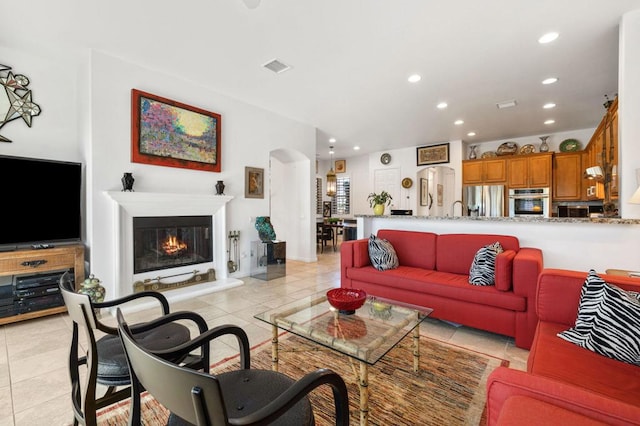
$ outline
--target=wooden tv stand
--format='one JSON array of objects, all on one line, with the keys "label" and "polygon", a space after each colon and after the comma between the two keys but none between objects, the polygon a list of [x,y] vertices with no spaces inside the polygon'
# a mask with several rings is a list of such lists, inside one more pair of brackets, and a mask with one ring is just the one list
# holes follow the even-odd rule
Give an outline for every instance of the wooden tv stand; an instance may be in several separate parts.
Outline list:
[{"label": "wooden tv stand", "polygon": [[[84,282],[84,247],[81,243],[73,245],[63,245],[45,249],[26,249],[0,253],[0,276],[14,275],[35,274],[46,272],[61,271],[72,268],[74,269],[76,289]],[[66,312],[66,306],[59,306],[0,318],[0,325],[16,322],[58,313]]]}]

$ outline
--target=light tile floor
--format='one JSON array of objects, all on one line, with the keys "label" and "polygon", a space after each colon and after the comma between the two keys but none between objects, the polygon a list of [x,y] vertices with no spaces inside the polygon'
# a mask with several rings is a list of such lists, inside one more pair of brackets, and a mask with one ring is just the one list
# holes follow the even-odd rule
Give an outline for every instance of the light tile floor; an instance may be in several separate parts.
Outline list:
[{"label": "light tile floor", "polygon": [[[70,320],[65,313],[52,316],[0,326],[0,426],[68,425],[72,423],[69,380],[66,366],[71,332]],[[254,314],[299,298],[314,292],[339,286],[339,252],[325,250],[323,254],[318,253],[318,261],[314,263],[287,261],[287,277],[268,281],[244,278],[244,285],[227,290],[172,304],[171,310],[191,310],[200,313],[211,326],[229,323],[237,324],[245,329],[252,345],[270,339],[270,326],[253,318]],[[511,338],[464,327],[459,327],[433,319],[428,319],[421,329],[422,333],[437,339],[509,360],[512,368],[525,369],[528,351],[515,347]],[[232,340],[222,341],[212,347],[213,361],[235,354]],[[127,315],[127,320],[132,323],[148,317],[150,312],[139,312]]]}]

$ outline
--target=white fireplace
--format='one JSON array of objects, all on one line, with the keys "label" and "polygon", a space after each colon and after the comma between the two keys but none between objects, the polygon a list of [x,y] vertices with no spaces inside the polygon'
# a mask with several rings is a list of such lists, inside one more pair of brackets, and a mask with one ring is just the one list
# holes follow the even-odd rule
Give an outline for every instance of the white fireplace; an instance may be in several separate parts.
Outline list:
[{"label": "white fireplace", "polygon": [[[161,277],[163,282],[180,281],[197,271],[203,273],[212,267],[215,271],[216,281],[192,285],[162,292],[171,301],[182,300],[240,285],[242,281],[229,277],[226,265],[227,244],[226,227],[226,204],[234,197],[220,195],[106,191],[105,194],[113,200],[115,240],[114,249],[114,275],[117,280],[114,297],[121,297],[133,293],[133,282]],[[133,232],[133,217],[190,216],[212,215],[213,261],[205,263],[134,274]]]}]

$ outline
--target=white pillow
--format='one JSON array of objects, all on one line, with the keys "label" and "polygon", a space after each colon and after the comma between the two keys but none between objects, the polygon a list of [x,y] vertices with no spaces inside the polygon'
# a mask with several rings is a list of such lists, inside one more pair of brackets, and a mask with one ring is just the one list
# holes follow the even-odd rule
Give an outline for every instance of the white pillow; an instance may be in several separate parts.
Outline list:
[{"label": "white pillow", "polygon": [[380,239],[373,234],[371,234],[368,244],[368,250],[371,263],[376,269],[381,271],[398,268],[399,264],[398,257],[391,243],[385,239]]},{"label": "white pillow", "polygon": [[601,279],[592,269],[582,287],[580,304],[575,326],[558,334],[560,338],[604,356],[635,365],[640,365],[640,294],[636,292],[626,291]]},{"label": "white pillow", "polygon": [[469,283],[474,285],[485,286],[495,285],[495,268],[496,258],[498,254],[503,252],[503,249],[499,242],[494,243],[480,248],[475,255],[469,273]]}]

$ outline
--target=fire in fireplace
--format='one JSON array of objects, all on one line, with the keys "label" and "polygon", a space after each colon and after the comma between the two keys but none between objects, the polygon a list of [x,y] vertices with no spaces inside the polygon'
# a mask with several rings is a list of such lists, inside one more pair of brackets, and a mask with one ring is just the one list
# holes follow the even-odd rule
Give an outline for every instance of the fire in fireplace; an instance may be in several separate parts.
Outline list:
[{"label": "fire in fireplace", "polygon": [[134,264],[134,273],[139,273],[209,262],[213,261],[212,222],[212,216],[169,216],[165,217],[133,217]]}]

